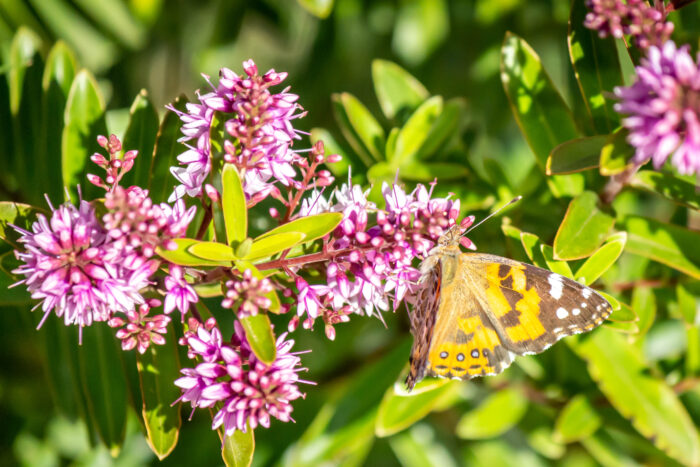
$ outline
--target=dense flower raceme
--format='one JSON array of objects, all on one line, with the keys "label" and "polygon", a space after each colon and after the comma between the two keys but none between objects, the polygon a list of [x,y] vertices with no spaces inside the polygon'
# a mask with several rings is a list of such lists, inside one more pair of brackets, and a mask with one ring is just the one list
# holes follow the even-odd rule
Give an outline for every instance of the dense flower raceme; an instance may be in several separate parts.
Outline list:
[{"label": "dense flower raceme", "polygon": [[212,430],[222,426],[228,436],[237,430],[246,431],[248,427],[254,429],[259,425],[269,428],[271,416],[283,422],[291,421],[292,401],[304,395],[299,391],[298,383],[314,384],[299,378],[298,373],[303,370],[298,353],[289,352],[295,341],[286,339],[286,333],[279,336],[276,343],[277,355],[274,362],[267,364],[258,359],[252,351],[240,322],[235,322],[235,332],[229,344],[225,342],[214,320],[210,319],[203,325],[192,318],[189,322],[189,330],[181,340],[182,345],[188,345],[188,356],[202,361],[196,367],[181,369],[183,376],[174,382],[184,392],[178,401],[190,402],[193,409],[214,407],[218,403],[218,411],[213,419]]},{"label": "dense flower raceme", "polygon": [[628,142],[636,148],[634,161],[641,164],[651,159],[655,168],[660,168],[671,155],[672,163],[681,174],[700,174],[700,56],[694,61],[689,52],[688,45],[678,48],[673,41],[667,41],[662,48],[650,47],[637,69],[637,80],[629,87],[619,87],[614,90],[616,95],[620,100],[614,108],[619,112],[627,115],[622,124],[629,130]]},{"label": "dense flower raceme", "polygon": [[646,0],[587,0],[586,4],[590,11],[586,16],[584,26],[597,31],[601,37],[612,36],[616,38],[621,38],[625,35],[630,35],[637,47],[644,49],[653,45],[659,46],[669,39],[674,29],[673,23],[666,20],[666,14],[663,1],[657,1],[658,7],[651,7]]},{"label": "dense flower raceme", "polygon": [[271,70],[261,76],[252,60],[243,63],[244,75],[238,75],[228,68],[221,69],[219,82],[210,92],[198,96],[199,103],[188,103],[186,114],[170,106],[170,110],[178,113],[183,123],[181,140],[190,144],[189,149],[177,157],[181,165],[170,169],[179,183],[171,197],[171,201],[187,195],[200,196],[213,165],[222,161],[215,161],[210,138],[212,126],[219,120],[224,122],[225,139],[223,147],[223,160],[236,165],[244,178],[244,191],[256,203],[270,195],[279,197],[278,184],[288,187],[301,183],[297,180],[297,168],[306,164],[306,160],[291,149],[295,140],[300,139],[299,133],[292,125],[292,120],[306,115],[297,102],[298,96],[288,92],[288,88],[277,94],[271,93],[269,88],[280,84],[288,75]]}]

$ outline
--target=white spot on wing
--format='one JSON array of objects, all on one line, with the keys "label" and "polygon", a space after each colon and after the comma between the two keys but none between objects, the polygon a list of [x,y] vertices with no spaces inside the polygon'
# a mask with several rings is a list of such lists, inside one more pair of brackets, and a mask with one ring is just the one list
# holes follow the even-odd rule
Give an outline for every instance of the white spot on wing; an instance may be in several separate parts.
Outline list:
[{"label": "white spot on wing", "polygon": [[579,308],[575,308],[572,310],[572,314],[575,316],[579,315],[580,314],[580,310]]},{"label": "white spot on wing", "polygon": [[558,328],[554,328],[553,331],[554,333],[558,333],[562,331],[564,329],[560,327],[556,327]]},{"label": "white spot on wing", "polygon": [[557,318],[561,319],[565,319],[569,314],[567,310],[561,307],[556,310],[556,314]]},{"label": "white spot on wing", "polygon": [[590,297],[592,293],[591,289],[587,288],[583,288],[582,290],[582,294],[585,299],[587,299]]},{"label": "white spot on wing", "polygon": [[560,299],[562,295],[563,289],[563,283],[562,279],[559,275],[555,274],[551,274],[547,277],[551,287],[549,292],[552,297],[556,299]]}]

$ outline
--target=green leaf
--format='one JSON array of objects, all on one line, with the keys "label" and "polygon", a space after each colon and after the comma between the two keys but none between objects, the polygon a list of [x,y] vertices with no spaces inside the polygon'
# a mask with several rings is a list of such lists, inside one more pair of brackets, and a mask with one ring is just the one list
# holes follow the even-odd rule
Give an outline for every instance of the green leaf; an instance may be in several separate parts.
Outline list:
[{"label": "green leaf", "polygon": [[276,358],[276,346],[275,337],[273,332],[271,323],[267,314],[260,313],[254,316],[246,317],[240,320],[246,334],[247,339],[255,355],[263,362],[267,364],[273,363]]},{"label": "green leaf", "polygon": [[275,254],[290,248],[302,242],[305,238],[305,234],[298,232],[288,232],[267,236],[253,242],[252,246],[249,253],[244,259],[251,260],[269,257]]},{"label": "green leaf", "polygon": [[590,401],[586,396],[580,394],[573,397],[561,411],[555,423],[555,435],[564,442],[569,443],[579,441],[588,438],[594,434],[602,424],[602,418],[593,407]]},{"label": "green leaf", "polygon": [[137,354],[137,364],[140,385],[143,402],[142,413],[147,435],[146,440],[153,451],[161,461],[170,454],[177,444],[181,425],[180,407],[171,405],[181,394],[179,388],[172,383],[181,376],[175,332],[173,326],[169,326],[165,336],[166,341],[164,345],[151,345],[144,354]]},{"label": "green leaf", "polygon": [[231,247],[222,243],[214,242],[204,241],[193,243],[187,250],[187,251],[198,258],[211,261],[220,262],[226,261],[229,262],[236,260],[237,258]]},{"label": "green leaf", "polygon": [[121,184],[127,186],[136,185],[142,187],[148,186],[154,154],[154,149],[156,138],[159,128],[159,119],[158,114],[145,89],[139,92],[131,106],[129,122],[122,143],[123,151],[137,150],[138,154],[133,167],[125,176]]},{"label": "green leaf", "polygon": [[379,407],[376,423],[375,433],[379,437],[387,437],[399,432],[419,421],[434,409],[451,392],[459,389],[459,383],[447,380],[438,380],[433,383],[431,388],[407,394],[403,390],[404,382],[396,383],[400,386],[397,391],[393,386],[387,390]]},{"label": "green leaf", "polygon": [[20,248],[17,240],[21,235],[8,224],[13,224],[18,227],[31,232],[32,225],[37,219],[38,214],[50,215],[45,210],[25,204],[8,201],[0,201],[0,239],[8,243],[14,248]]},{"label": "green leaf", "polygon": [[635,164],[630,160],[634,154],[634,148],[626,141],[628,134],[627,129],[621,128],[611,134],[602,149],[600,155],[600,172],[602,175],[609,176],[615,175],[631,168]]},{"label": "green leaf", "polygon": [[61,173],[61,146],[55,143],[61,139],[64,126],[64,113],[71,85],[75,77],[77,64],[73,53],[64,42],[58,40],[49,53],[42,81],[43,94],[42,109],[43,128],[44,132],[41,143],[42,147],[39,152],[45,159],[43,163],[47,176],[43,178],[46,192],[50,199],[57,201],[63,199],[63,189],[62,178],[57,175]]},{"label": "green leaf", "polygon": [[584,24],[585,17],[589,10],[586,6],[584,0],[574,0],[572,4],[568,30],[568,42],[569,52],[574,71],[585,105],[588,115],[592,119],[594,128],[598,134],[606,134],[612,132],[619,122],[619,117],[613,108],[612,102],[606,96],[613,91],[614,87],[624,85],[622,73],[614,38],[600,38],[597,32],[588,28]]},{"label": "green leaf", "polygon": [[308,11],[308,12],[321,19],[327,18],[333,10],[334,0],[298,0],[299,4]]},{"label": "green leaf", "polygon": [[461,164],[446,162],[436,162],[430,163],[426,162],[414,161],[401,166],[399,172],[401,180],[429,183],[437,178],[441,182],[452,180],[464,180],[469,174],[468,168]]},{"label": "green leaf", "polygon": [[600,156],[600,152],[604,145],[607,139],[607,135],[601,135],[574,139],[560,144],[553,149],[547,160],[546,167],[546,175],[563,174],[568,174],[587,170],[598,167]]},{"label": "green leaf", "polygon": [[415,159],[415,155],[427,139],[433,126],[443,109],[443,99],[439,96],[434,96],[424,102],[411,116],[399,132],[397,136],[395,149],[393,157],[390,161],[400,166]]},{"label": "green leaf", "polygon": [[86,174],[90,172],[97,172],[98,167],[90,161],[90,156],[94,153],[103,151],[96,141],[98,135],[108,135],[104,115],[104,102],[94,77],[86,70],[81,70],[76,76],[71,87],[66,106],[64,118],[65,125],[63,130],[61,146],[62,150],[62,172],[63,182],[70,192],[71,199],[78,199],[77,184],[83,186],[83,199],[92,199],[100,193],[99,189],[86,181]]},{"label": "green leaf", "polygon": [[542,244],[538,236],[528,232],[520,232],[520,241],[526,253],[532,264],[538,267],[546,269],[547,265],[541,249]]},{"label": "green leaf", "polygon": [[188,238],[178,238],[173,240],[178,247],[174,250],[165,250],[160,247],[156,248],[156,253],[167,261],[176,264],[184,266],[229,266],[231,265],[230,261],[206,260],[192,254],[189,250],[192,246],[201,242],[197,240]]},{"label": "green leaf", "polygon": [[637,286],[632,290],[632,301],[631,306],[639,318],[637,324],[639,337],[641,337],[649,331],[655,320],[657,308],[655,295],[653,289],[649,287]]},{"label": "green leaf", "polygon": [[652,219],[636,216],[628,216],[621,222],[620,227],[628,232],[628,239],[626,247],[626,251],[651,259],[678,270],[700,280],[700,249],[696,246],[700,245],[700,236],[698,232],[670,224],[663,223]]},{"label": "green leaf", "polygon": [[598,198],[594,192],[586,191],[571,201],[564,218],[557,232],[554,242],[554,256],[559,259],[566,260],[579,259],[591,255],[603,242],[614,224],[614,218],[597,208]]},{"label": "green leaf", "polygon": [[464,415],[457,424],[456,431],[457,436],[464,439],[483,439],[496,437],[502,435],[516,425],[524,415],[528,406],[528,401],[519,389],[508,387],[489,396],[476,408]]},{"label": "green leaf", "polygon": [[309,242],[322,237],[333,231],[339,225],[342,220],[342,213],[324,213],[316,215],[300,218],[284,224],[265,233],[257,237],[254,241],[258,241],[263,238],[284,233],[300,233],[305,234],[304,242]]},{"label": "green leaf", "polygon": [[125,433],[128,402],[121,351],[111,329],[107,326],[91,326],[82,328],[82,344],[79,351],[81,378],[86,389],[87,404],[99,436],[114,457],[118,454],[124,441]]},{"label": "green leaf", "polygon": [[[247,261],[237,260],[235,263],[237,270],[243,273],[247,270],[251,270],[252,276],[258,279],[262,279],[266,277],[266,274],[260,271],[251,263]],[[279,314],[281,309],[281,304],[276,292],[273,287],[272,291],[266,294],[265,297],[269,299],[271,303],[268,311]],[[271,271],[265,271],[268,273]]]},{"label": "green leaf", "polygon": [[[177,155],[185,151],[186,147],[179,142],[181,121],[179,117],[175,112],[167,111],[161,123],[157,135],[152,162],[148,187],[150,196],[154,203],[165,202],[169,196],[177,182],[170,172],[170,167],[178,166]],[[186,113],[187,97],[181,94],[172,104],[175,109]]]},{"label": "green leaf", "polygon": [[239,430],[235,430],[231,436],[224,435],[222,454],[222,459],[227,467],[248,467],[252,464],[255,447],[254,430],[248,426],[245,433]]},{"label": "green leaf", "polygon": [[429,160],[434,162],[443,159],[444,155],[438,152],[459,130],[461,122],[466,112],[467,104],[465,99],[461,98],[454,98],[445,102],[442,112],[434,122],[428,136],[423,144],[416,154],[414,159],[421,160]]},{"label": "green leaf", "polygon": [[556,273],[564,276],[569,278],[573,278],[573,274],[569,265],[566,261],[555,260],[553,254],[553,248],[548,245],[542,244],[540,247],[543,256],[547,265],[547,268]]},{"label": "green leaf", "polygon": [[392,49],[404,62],[414,66],[423,63],[440,45],[448,37],[450,25],[450,14],[448,5],[446,0],[418,0],[400,3],[397,13],[393,30]]},{"label": "green leaf", "polygon": [[530,46],[520,37],[508,32],[505,37],[501,52],[501,79],[517,123],[531,148],[541,169],[545,167],[549,154],[557,145],[578,137],[579,133],[570,110],[565,103],[545,71],[538,56]]},{"label": "green leaf", "polygon": [[340,126],[346,139],[367,165],[371,165],[372,160],[376,162],[384,160],[383,151],[386,143],[384,130],[364,105],[355,97],[348,93],[340,93],[332,96]]},{"label": "green leaf", "polygon": [[610,237],[603,246],[587,259],[585,263],[579,268],[575,275],[576,280],[588,285],[594,282],[613,265],[623,251],[627,240],[627,236],[626,232],[621,232]]},{"label": "green leaf", "polygon": [[[143,46],[146,38],[146,31],[144,26],[132,16],[129,6],[127,4],[110,0],[74,0],[80,7],[87,16],[99,26],[100,30],[114,37],[122,44],[131,49],[137,49]],[[108,15],[104,15],[106,11],[110,11]]]},{"label": "green leaf", "polygon": [[391,447],[403,467],[457,467],[458,463],[453,459],[449,451],[440,443],[441,439],[428,424],[422,424],[414,427],[408,432],[392,437],[388,440]]},{"label": "green leaf", "polygon": [[684,321],[689,325],[696,325],[700,324],[700,303],[698,303],[698,299],[684,286],[681,284],[676,285],[676,295],[680,313]]},{"label": "green leaf", "polygon": [[656,193],[667,199],[672,201],[677,204],[694,209],[700,210],[700,196],[698,196],[698,191],[700,187],[678,177],[660,172],[649,170],[644,170],[635,174],[630,182],[632,186],[651,192]]},{"label": "green leaf", "polygon": [[691,465],[700,463],[700,439],[691,419],[673,391],[665,382],[650,375],[648,366],[644,361],[638,348],[626,342],[625,338],[614,332],[605,328],[600,328],[579,341],[573,348],[587,362],[589,372],[609,401],[622,416],[630,420],[633,427],[643,436],[652,441],[654,445],[682,464]]},{"label": "green leaf", "polygon": [[392,119],[398,115],[411,113],[424,101],[429,97],[429,92],[417,79],[397,64],[386,60],[376,59],[372,61],[372,75],[375,92],[383,112],[388,119]]},{"label": "green leaf", "polygon": [[232,164],[226,163],[224,167],[222,175],[222,184],[223,188],[222,197],[222,204],[227,238],[229,245],[241,242],[247,237],[248,224],[246,199],[241,180],[236,167]]}]

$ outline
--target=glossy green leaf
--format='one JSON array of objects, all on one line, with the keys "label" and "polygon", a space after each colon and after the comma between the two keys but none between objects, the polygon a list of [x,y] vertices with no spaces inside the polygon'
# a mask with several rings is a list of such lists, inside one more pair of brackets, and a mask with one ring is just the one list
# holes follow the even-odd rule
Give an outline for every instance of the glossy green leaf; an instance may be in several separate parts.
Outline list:
[{"label": "glossy green leaf", "polygon": [[424,101],[429,97],[429,92],[417,79],[397,64],[386,60],[376,59],[372,62],[372,75],[375,92],[383,112],[388,119],[392,119],[398,115],[412,113]]},{"label": "glossy green leaf", "polygon": [[465,166],[460,164],[447,162],[427,162],[415,161],[402,165],[399,170],[399,175],[402,180],[429,183],[437,178],[441,182],[464,179],[469,175],[469,169]]},{"label": "glossy green leaf", "polygon": [[137,354],[137,366],[139,374],[139,380],[143,402],[142,413],[144,423],[146,430],[146,439],[152,450],[160,460],[168,456],[177,445],[181,424],[180,407],[171,405],[181,394],[180,389],[172,383],[181,376],[176,338],[173,326],[168,326],[168,333],[164,336],[166,340],[164,345],[151,345],[144,354]]},{"label": "glossy green leaf", "polygon": [[528,401],[519,389],[509,387],[488,396],[479,406],[462,416],[456,427],[456,434],[462,439],[483,439],[497,437],[508,431],[519,422],[527,410]]},{"label": "glossy green leaf", "polygon": [[458,463],[453,459],[446,447],[441,444],[442,439],[428,424],[421,424],[414,427],[408,432],[392,437],[388,440],[391,447],[403,467],[457,467]]},{"label": "glossy green leaf", "polygon": [[386,143],[384,130],[364,105],[355,97],[348,93],[341,93],[332,96],[335,104],[336,116],[344,136],[353,148],[368,166],[374,161],[380,161],[384,159],[383,151]]},{"label": "glossy green leaf", "polygon": [[560,144],[554,148],[547,159],[546,168],[547,175],[562,174],[567,174],[597,168],[600,160],[600,152],[604,145],[607,139],[607,135],[601,135],[574,139]]},{"label": "glossy green leaf", "polygon": [[266,232],[255,239],[256,242],[263,238],[284,233],[291,233],[293,232],[305,234],[304,242],[309,242],[324,236],[332,231],[339,225],[342,220],[342,213],[322,213],[297,219]]},{"label": "glossy green leaf", "polygon": [[415,159],[415,155],[428,138],[431,130],[438,117],[442,113],[443,107],[443,99],[439,96],[434,96],[424,102],[411,116],[400,130],[397,136],[393,157],[389,161],[400,166]]},{"label": "glossy green leaf", "polygon": [[[179,142],[181,121],[175,112],[167,111],[161,123],[156,138],[148,187],[150,196],[154,203],[166,202],[174,187],[178,183],[170,172],[170,167],[178,166],[177,156],[186,150],[186,146]],[[171,105],[177,110],[186,112],[187,97],[181,94]]]},{"label": "glossy green leaf", "polygon": [[281,233],[264,237],[258,240],[254,241],[249,252],[244,259],[248,260],[252,260],[269,257],[275,254],[283,251],[303,242],[305,234],[298,232],[288,232],[286,233]]},{"label": "glossy green leaf", "polygon": [[270,365],[276,359],[276,346],[275,337],[273,332],[271,323],[267,314],[260,313],[254,316],[246,317],[240,320],[246,334],[247,339],[255,355],[263,362]]},{"label": "glossy green leaf", "polygon": [[187,250],[187,251],[198,258],[206,260],[218,262],[229,261],[229,262],[238,259],[234,253],[232,248],[222,243],[214,242],[203,242],[205,241],[193,243]]},{"label": "glossy green leaf", "polygon": [[542,244],[538,236],[528,232],[520,232],[520,241],[526,253],[532,264],[538,267],[547,269],[547,265],[541,249]]},{"label": "glossy green leaf", "polygon": [[442,111],[433,124],[429,134],[425,141],[416,154],[415,158],[418,160],[423,160],[435,162],[443,159],[444,155],[440,150],[444,145],[448,144],[452,137],[459,132],[460,126],[466,112],[467,104],[465,99],[461,98],[454,98],[445,102]]},{"label": "glossy green leaf", "polygon": [[392,40],[392,49],[404,62],[413,65],[417,65],[424,62],[439,46],[448,36],[450,25],[450,12],[447,0],[417,0],[409,2],[400,3],[396,16]]},{"label": "glossy green leaf", "polygon": [[224,435],[222,454],[222,459],[227,467],[248,467],[252,464],[255,447],[254,431],[248,427],[245,433],[240,430],[235,430],[231,436]]},{"label": "glossy green leaf", "polygon": [[628,216],[621,222],[620,227],[628,232],[626,251],[654,260],[696,278],[700,277],[700,233],[674,225],[660,222],[656,220],[637,216]]},{"label": "glossy green leaf", "polygon": [[598,197],[594,192],[586,191],[571,201],[564,218],[557,232],[554,242],[554,256],[559,259],[566,260],[579,259],[590,255],[603,243],[614,223],[614,218],[598,209]]},{"label": "glossy green leaf", "polygon": [[676,285],[676,296],[680,314],[684,321],[689,325],[693,325],[697,326],[700,322],[700,299],[698,298],[689,291],[687,287],[686,287],[681,284]]},{"label": "glossy green leaf", "polygon": [[391,129],[386,141],[385,153],[385,157],[392,169],[398,164],[397,160],[395,159],[396,155],[396,145],[398,137],[401,131],[399,128],[396,127]]},{"label": "glossy green leaf", "polygon": [[574,347],[577,353],[587,361],[589,373],[615,409],[624,417],[630,420],[633,427],[644,437],[651,440],[654,445],[682,464],[690,465],[700,463],[700,439],[691,419],[673,391],[664,381],[651,376],[638,348],[630,344],[620,335],[603,327],[588,335],[586,339],[581,339]]},{"label": "glossy green leaf", "polygon": [[587,397],[583,395],[575,395],[561,411],[555,423],[555,434],[564,442],[569,443],[588,438],[594,434],[602,424],[602,418],[596,411]]},{"label": "glossy green leaf", "polygon": [[696,210],[700,209],[700,198],[699,194],[700,186],[696,185],[678,177],[657,171],[648,170],[644,170],[635,174],[630,183],[634,187],[643,189],[650,192],[656,193],[680,205],[688,207]]},{"label": "glossy green leaf", "polygon": [[[441,380],[430,389],[418,392],[407,394],[399,388],[398,392],[392,387],[387,390],[379,407],[376,423],[375,433],[379,437],[387,437],[399,432],[419,421],[434,409],[449,392],[456,390],[459,383],[447,380]],[[403,386],[402,382],[398,385]]]},{"label": "glossy green leaf", "polygon": [[31,226],[37,219],[37,214],[49,215],[47,211],[29,205],[10,201],[0,201],[0,239],[8,243],[15,248],[19,248],[19,244],[17,241],[20,235],[8,224],[13,224],[16,226],[28,231],[32,231]]},{"label": "glossy green leaf", "polygon": [[620,128],[610,135],[600,153],[600,174],[607,176],[615,175],[627,170],[633,166],[631,159],[634,153],[633,147],[627,143],[626,139],[628,135],[626,129]]},{"label": "glossy green leaf", "polygon": [[71,87],[66,106],[64,118],[65,124],[63,131],[61,144],[62,152],[62,172],[63,182],[67,187],[73,200],[77,199],[77,184],[83,186],[83,199],[92,199],[100,193],[99,189],[86,182],[86,173],[95,173],[98,169],[90,160],[90,156],[94,153],[103,151],[96,142],[97,135],[108,135],[104,115],[104,102],[94,77],[86,70],[81,70],[76,76]]},{"label": "glossy green leaf", "polygon": [[159,247],[156,249],[156,253],[167,261],[176,264],[184,266],[230,266],[230,261],[207,260],[200,258],[189,252],[189,249],[200,241],[194,239],[184,238],[179,238],[173,240],[178,247],[174,250],[165,250]]},{"label": "glossy green leaf", "polygon": [[226,229],[227,240],[230,245],[241,242],[246,238],[248,226],[246,199],[241,180],[236,167],[232,164],[225,164],[222,175],[222,183],[223,187],[222,200],[222,205]]},{"label": "glossy green leaf", "polygon": [[32,66],[33,59],[38,55],[42,45],[41,39],[29,28],[23,27],[18,29],[10,46],[10,54],[9,58],[10,64],[8,77],[10,93],[10,108],[13,115],[17,115],[20,109],[20,105],[23,97],[24,83],[26,73],[28,68]]},{"label": "glossy green leaf", "polygon": [[42,107],[43,133],[39,154],[44,158],[43,165],[47,174],[53,174],[43,178],[45,185],[45,191],[49,198],[57,202],[62,199],[64,195],[62,181],[60,176],[61,170],[61,146],[55,143],[61,140],[64,124],[64,112],[71,85],[75,76],[77,64],[73,53],[64,42],[58,40],[49,53],[42,81],[43,95]]},{"label": "glossy green leaf", "polygon": [[589,285],[594,282],[613,265],[623,251],[627,240],[627,236],[626,232],[621,232],[610,237],[603,246],[590,256],[585,262],[577,271],[575,275],[576,279],[584,284]]},{"label": "glossy green leaf", "polygon": [[544,168],[550,153],[557,145],[578,137],[579,133],[570,110],[563,100],[545,71],[537,54],[525,41],[516,35],[507,32],[501,51],[501,79],[517,123],[531,148],[540,167]]},{"label": "glossy green leaf", "polygon": [[120,347],[109,326],[90,326],[82,329],[82,344],[79,349],[79,356],[81,377],[85,389],[89,411],[100,438],[114,457],[118,454],[124,441],[128,403],[127,392]]},{"label": "glossy green leaf", "polygon": [[134,100],[130,109],[129,122],[122,143],[123,151],[137,150],[138,154],[133,167],[125,176],[122,182],[123,186],[137,185],[143,187],[148,186],[153,161],[155,141],[159,128],[159,119],[158,114],[145,89],[140,91]]},{"label": "glossy green leaf", "polygon": [[[74,0],[80,7],[87,16],[99,26],[100,30],[115,38],[122,44],[131,49],[137,49],[142,46],[146,39],[146,31],[143,25],[132,16],[130,8],[127,4],[110,0]],[[109,15],[105,15],[105,11],[109,11]]]},{"label": "glossy green leaf", "polygon": [[540,249],[547,265],[547,268],[556,273],[564,276],[570,278],[574,278],[573,273],[568,263],[564,261],[554,259],[553,249],[550,245],[541,244]]},{"label": "glossy green leaf", "polygon": [[655,295],[653,289],[649,287],[638,286],[633,289],[631,306],[639,318],[637,324],[639,336],[640,337],[647,333],[655,321],[657,308]]},{"label": "glossy green leaf", "polygon": [[[266,274],[260,271],[251,263],[247,261],[239,260],[235,262],[237,270],[243,273],[247,270],[251,270],[252,275],[258,279],[262,279],[266,277]],[[280,313],[281,308],[281,304],[278,296],[274,288],[268,293],[265,296],[269,299],[271,303],[268,311],[275,313]],[[268,273],[271,271],[266,271],[264,272]]]},{"label": "glossy green leaf", "polygon": [[634,310],[630,306],[620,302],[612,296],[601,291],[597,291],[613,306],[613,312],[608,319],[608,321],[629,322],[637,322],[639,318]]},{"label": "glossy green leaf", "polygon": [[608,97],[615,87],[624,85],[622,73],[615,44],[615,39],[611,37],[600,38],[597,31],[587,28],[584,24],[585,17],[589,10],[586,6],[584,0],[573,0],[571,8],[568,32],[568,44],[570,57],[579,88],[582,94],[588,116],[592,119],[593,125],[598,134],[606,134],[612,132],[619,122],[619,115],[613,110],[613,101]]}]

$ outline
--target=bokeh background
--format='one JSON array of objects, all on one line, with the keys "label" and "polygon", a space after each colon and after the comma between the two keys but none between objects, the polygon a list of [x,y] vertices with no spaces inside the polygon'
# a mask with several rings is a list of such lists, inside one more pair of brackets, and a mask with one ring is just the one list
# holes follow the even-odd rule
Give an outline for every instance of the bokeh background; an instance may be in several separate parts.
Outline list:
[{"label": "bokeh background", "polygon": [[[465,179],[455,191],[473,193],[464,208],[481,216],[494,204],[518,193],[533,175],[534,157],[515,122],[499,77],[500,51],[506,30],[515,32],[533,46],[566,102],[575,108],[579,94],[569,59],[566,40],[569,0],[298,0],[237,1],[233,0],[1,0],[0,5],[0,81],[8,77],[10,43],[19,27],[28,27],[38,35],[46,52],[59,38],[74,50],[79,63],[95,75],[107,104],[107,121],[110,132],[123,133],[133,99],[144,87],[160,114],[181,92],[194,99],[194,90],[208,88],[201,73],[215,77],[222,66],[238,71],[243,60],[253,58],[262,71],[272,68],[290,73],[287,81],[309,114],[297,123],[298,129],[326,128],[343,144],[330,101],[333,93],[348,92],[358,97],[386,127],[391,123],[384,119],[374,91],[371,69],[375,58],[396,62],[420,80],[432,95],[464,99],[466,106],[458,133],[457,156],[482,177]],[[409,430],[389,438],[376,438],[361,424],[353,423],[373,408],[389,383],[382,369],[408,359],[408,322],[405,309],[385,316],[386,325],[374,318],[355,317],[350,323],[338,326],[334,343],[325,339],[322,326],[312,332],[300,330],[294,334],[297,349],[314,349],[302,359],[310,371],[304,376],[319,385],[306,388],[307,399],[295,402],[294,423],[275,423],[268,429],[257,429],[254,466],[291,462],[293,445],[303,433],[307,440],[316,436],[311,423],[329,413],[336,427],[355,427],[330,440],[339,454],[333,461],[347,465],[463,465],[627,465],[641,459],[661,465],[671,461],[618,416],[610,415],[622,434],[604,433],[602,443],[610,450],[580,445],[567,448],[552,438],[550,424],[538,422],[554,418],[561,405],[532,405],[524,415],[527,422],[495,438],[478,441],[460,439],[453,433],[460,416],[503,382],[468,382],[443,403],[458,410],[438,411]],[[91,441],[83,424],[56,414],[47,381],[42,345],[27,305],[5,305],[0,310],[0,464],[49,465],[158,465],[133,419],[130,424],[125,445],[117,459]],[[209,428],[210,418],[202,412],[183,424],[177,449],[160,465],[221,465],[219,438]],[[533,194],[513,216],[513,223],[551,243],[568,202]],[[665,370],[676,365],[686,351],[683,329],[660,320],[662,329],[651,328],[661,339],[648,344]],[[502,255],[515,254],[507,248],[497,219],[470,235],[480,250]],[[677,37],[697,40],[700,32],[700,6],[693,4],[671,18],[677,23]],[[542,368],[569,366],[570,373],[586,369],[561,343],[556,353],[544,358]],[[644,198],[633,209],[681,217],[666,203]],[[550,386],[546,374],[536,383],[541,394],[578,384],[572,374]],[[21,194],[9,190],[0,197],[22,201]],[[526,363],[512,371],[531,375]],[[344,405],[338,411],[330,407],[339,397]],[[506,418],[511,407],[506,403],[500,410]],[[641,268],[630,259],[628,269]],[[669,276],[658,270],[650,275]],[[532,184],[542,183],[540,174]]]}]

